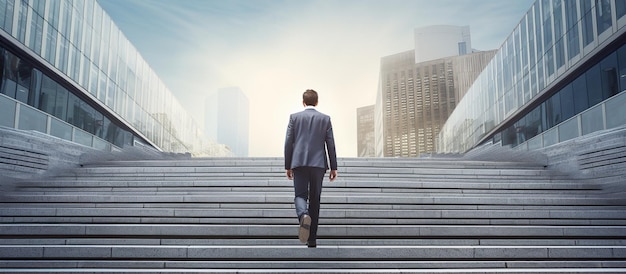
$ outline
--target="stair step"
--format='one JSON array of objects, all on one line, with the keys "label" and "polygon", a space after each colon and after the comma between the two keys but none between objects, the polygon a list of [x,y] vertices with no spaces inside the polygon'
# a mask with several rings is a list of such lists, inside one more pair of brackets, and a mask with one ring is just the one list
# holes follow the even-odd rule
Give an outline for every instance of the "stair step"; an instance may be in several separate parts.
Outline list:
[{"label": "stair step", "polygon": [[[320,225],[319,237],[339,237],[343,238],[380,237],[413,238],[436,237],[512,237],[542,237],[565,238],[569,237],[626,238],[626,226],[561,226],[515,225]],[[267,237],[291,237],[297,229],[297,224],[291,225],[235,225],[221,224],[217,225],[209,224],[45,224],[0,224],[0,236],[30,236],[43,235],[68,236],[77,235],[84,236],[167,235],[172,237],[179,236],[252,238]]]},{"label": "stair step", "polygon": [[233,246],[229,245],[217,246],[188,246],[132,245],[123,246],[112,245],[0,245],[0,257],[6,259],[30,259],[95,258],[100,259],[113,258],[136,259],[152,259],[167,258],[172,260],[181,259],[195,259],[218,260],[222,259],[273,260],[280,258],[284,260],[307,260],[311,261],[322,260],[361,260],[387,258],[393,258],[397,260],[437,259],[445,258],[451,260],[471,260],[530,259],[554,259],[558,260],[573,259],[583,259],[626,260],[626,247],[622,246],[518,246],[514,247],[506,246],[387,246],[319,246],[315,249],[308,249],[305,245],[295,246]]},{"label": "stair step", "polygon": [[[144,237],[126,237],[120,238],[112,237],[104,238],[76,237],[54,238],[43,237],[23,238],[0,238],[0,245],[11,245],[15,246],[30,245],[123,245],[154,245],[165,246],[169,245],[200,246],[222,246],[226,245],[235,246],[295,246],[300,245],[295,234],[290,239],[278,238],[258,238],[254,239],[242,238],[217,239],[192,237],[184,238],[171,238],[166,236]],[[473,238],[443,238],[403,239],[395,239],[391,238],[385,239],[368,238],[356,239],[321,238],[316,241],[320,247],[325,246],[622,246],[626,243],[626,239],[588,239],[584,238],[564,239],[528,238],[521,239],[509,238],[505,239]]]}]

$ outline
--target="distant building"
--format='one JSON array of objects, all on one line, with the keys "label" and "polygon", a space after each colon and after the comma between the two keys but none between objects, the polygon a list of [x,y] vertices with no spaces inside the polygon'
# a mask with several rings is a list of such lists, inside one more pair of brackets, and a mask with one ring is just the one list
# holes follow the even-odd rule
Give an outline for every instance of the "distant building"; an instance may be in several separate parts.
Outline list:
[{"label": "distant building", "polygon": [[438,133],[443,125],[471,84],[494,55],[496,51],[488,51],[458,56],[447,57],[420,63],[415,63],[413,50],[381,58],[379,101],[377,106],[380,110],[376,113],[382,117],[378,121],[379,130],[376,134],[379,141],[376,148],[378,157],[416,157],[422,154],[435,152]]},{"label": "distant building", "polygon": [[436,26],[429,26],[416,28],[414,32],[415,46],[415,62],[418,63],[453,56],[459,56],[472,53],[470,30],[469,26],[434,25]]},{"label": "distant building", "polygon": [[428,26],[415,29],[415,49],[395,54],[381,58],[378,93],[375,108],[375,156],[380,157],[416,157],[422,154],[436,152],[437,137],[441,128],[460,100],[486,65],[495,56],[495,51],[475,51],[471,49],[471,39],[469,26]]},{"label": "distant building", "polygon": [[375,157],[375,145],[374,147],[375,132],[374,115],[375,105],[372,105],[363,107],[357,109],[357,143],[358,157]]},{"label": "distant building", "polygon": [[208,136],[229,147],[235,156],[244,157],[248,157],[249,137],[249,102],[247,97],[239,87],[229,87],[220,89],[209,96],[206,101],[205,129]]}]

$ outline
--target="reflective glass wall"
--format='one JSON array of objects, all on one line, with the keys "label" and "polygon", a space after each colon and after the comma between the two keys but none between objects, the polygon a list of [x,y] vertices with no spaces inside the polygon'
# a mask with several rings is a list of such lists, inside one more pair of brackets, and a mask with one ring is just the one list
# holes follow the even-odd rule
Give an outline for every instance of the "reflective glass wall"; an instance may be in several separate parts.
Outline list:
[{"label": "reflective glass wall", "polygon": [[485,69],[453,112],[439,134],[438,152],[465,152],[481,142],[493,141],[516,145],[546,130],[626,89],[622,79],[623,48],[617,49],[622,44],[626,14],[626,0],[537,0],[505,41],[494,58]]},{"label": "reflective glass wall", "polygon": [[[72,96],[76,96],[97,110],[92,113],[120,122],[119,127],[126,127],[136,138],[167,152],[191,152],[198,155],[229,155],[227,150],[204,137],[202,131],[111,19],[95,1],[73,0],[0,0],[0,30],[3,42],[25,51],[4,51],[16,55],[27,54],[28,58],[17,56],[23,60],[33,60],[29,64],[35,67],[42,65],[43,69],[31,69],[31,78],[20,78],[19,73],[14,80],[5,82],[9,85],[3,92],[7,96],[26,103],[71,124],[77,123],[74,116],[85,117],[68,111],[73,110]],[[56,108],[57,101],[64,102],[67,98],[69,108]],[[45,70],[59,76],[47,75],[55,81],[45,80]],[[32,77],[41,77],[36,83]],[[5,76],[6,80],[14,76]]]}]

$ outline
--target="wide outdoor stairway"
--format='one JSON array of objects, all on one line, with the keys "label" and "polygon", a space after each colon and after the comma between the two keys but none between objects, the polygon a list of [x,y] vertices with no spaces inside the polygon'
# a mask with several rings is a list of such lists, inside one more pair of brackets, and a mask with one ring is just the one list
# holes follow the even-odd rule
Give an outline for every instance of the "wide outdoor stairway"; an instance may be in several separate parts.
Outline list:
[{"label": "wide outdoor stairway", "polygon": [[294,208],[292,182],[286,179],[281,158],[208,158],[177,160],[113,161],[82,166],[50,178],[12,182],[10,191],[6,186],[0,198],[0,272],[59,272],[63,273],[140,272],[172,272],[359,273],[363,272],[428,273],[546,273],[626,273],[626,197],[608,192],[599,184],[575,178],[535,163],[468,160],[462,157],[442,156],[416,159],[388,158],[367,159],[353,158],[340,159],[339,176],[335,182],[324,181],[318,245],[316,249],[308,248],[297,240],[298,226]]}]

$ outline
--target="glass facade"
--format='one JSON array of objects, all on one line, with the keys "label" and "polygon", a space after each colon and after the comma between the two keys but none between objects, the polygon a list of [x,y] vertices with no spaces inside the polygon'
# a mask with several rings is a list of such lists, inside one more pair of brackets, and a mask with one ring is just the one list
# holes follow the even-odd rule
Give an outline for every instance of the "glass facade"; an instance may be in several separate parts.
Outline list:
[{"label": "glass facade", "polygon": [[[14,119],[19,128],[30,128],[63,138],[71,136],[73,141],[85,144],[91,139],[90,146],[102,147],[102,140],[119,147],[141,143],[150,145],[167,152],[190,152],[195,155],[230,155],[229,151],[206,138],[199,127],[106,13],[95,1],[71,0],[0,0],[0,86],[2,95],[16,101],[20,112]],[[2,108],[2,125],[11,124],[7,115],[15,115],[16,109]],[[40,112],[40,116],[55,119],[42,129],[38,118],[31,112]],[[73,133],[63,132],[72,128]],[[50,124],[56,125],[52,131]]]},{"label": "glass facade", "polygon": [[[626,89],[626,48],[624,44],[626,19],[626,0],[537,0],[521,20],[449,118],[439,134],[437,152],[464,152],[479,144],[489,142],[515,146],[524,144],[528,147],[537,147],[539,143],[534,137],[539,135],[543,138],[542,147],[598,130],[623,125],[621,121],[608,124],[604,121],[605,114],[622,111],[607,108],[618,105],[610,102]],[[604,108],[593,108],[601,103]]]}]

